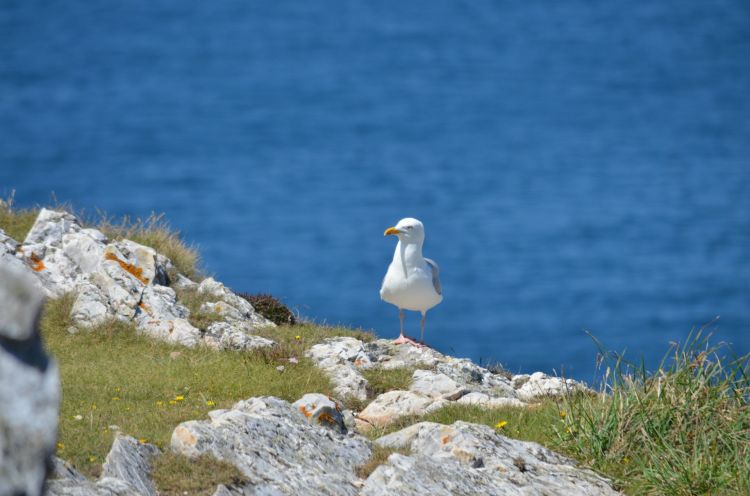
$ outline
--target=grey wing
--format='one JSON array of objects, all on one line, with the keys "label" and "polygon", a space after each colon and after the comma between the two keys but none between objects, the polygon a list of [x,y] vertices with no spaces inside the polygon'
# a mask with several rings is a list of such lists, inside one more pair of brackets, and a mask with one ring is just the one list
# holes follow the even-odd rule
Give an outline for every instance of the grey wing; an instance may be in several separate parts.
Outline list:
[{"label": "grey wing", "polygon": [[430,259],[426,258],[424,259],[430,267],[432,272],[432,279],[433,285],[436,291],[440,295],[442,295],[442,290],[440,281],[439,276],[439,267],[436,262]]}]

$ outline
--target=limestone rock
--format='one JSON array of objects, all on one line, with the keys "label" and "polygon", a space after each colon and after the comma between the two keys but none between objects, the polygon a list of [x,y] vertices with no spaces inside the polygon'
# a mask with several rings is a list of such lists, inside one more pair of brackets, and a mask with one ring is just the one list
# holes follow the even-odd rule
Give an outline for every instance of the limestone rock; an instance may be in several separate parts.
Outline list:
[{"label": "limestone rock", "polygon": [[358,436],[347,436],[309,424],[304,415],[286,401],[270,397],[261,397],[238,402],[232,409],[211,412],[209,421],[191,421],[180,424],[173,433],[171,445],[173,451],[189,456],[207,454],[235,465],[249,480],[247,487],[252,488],[251,494],[296,495],[300,494],[357,495],[355,468],[365,462],[371,454],[369,442]]},{"label": "limestone rock", "polygon": [[586,385],[578,381],[550,376],[541,372],[536,372],[527,377],[521,376],[518,381],[514,376],[514,384],[522,384],[516,391],[519,398],[525,401],[533,401],[540,398],[550,396],[562,396],[568,392],[577,391],[591,391]]},{"label": "limestone rock", "polygon": [[611,488],[607,480],[589,470],[578,468],[573,461],[532,442],[513,440],[498,434],[488,427],[459,421],[449,426],[428,422],[423,422],[376,440],[377,445],[395,447],[408,447],[416,455],[412,457],[393,455],[367,479],[362,494],[370,495],[389,494],[514,494],[525,495],[538,494],[561,495],[614,495],[618,493]]},{"label": "limestone rock", "polygon": [[380,368],[389,369],[415,367],[423,367],[432,368],[436,366],[440,361],[444,359],[444,355],[433,349],[428,347],[423,347],[396,345],[389,340],[380,339],[366,345],[367,350],[377,363]]},{"label": "limestone rock", "polygon": [[45,354],[37,324],[43,299],[32,275],[23,268],[12,265],[2,265],[0,269],[0,494],[17,494],[38,495],[42,492],[48,466],[51,466],[57,435],[57,420],[60,398],[60,383],[57,365]]},{"label": "limestone rock", "polygon": [[102,467],[102,478],[116,478],[127,482],[140,494],[144,496],[156,496],[157,492],[154,484],[149,477],[152,470],[152,459],[159,454],[158,448],[151,444],[145,443],[141,444],[134,438],[118,434],[115,438],[111,449]]},{"label": "limestone rock", "polygon": [[102,467],[102,474],[99,480],[92,482],[76,471],[65,462],[56,458],[54,462],[53,480],[48,481],[46,495],[51,496],[157,496],[157,491],[150,477],[153,458],[159,454],[158,448],[150,444],[142,444],[133,438],[118,434]]},{"label": "limestone rock", "polygon": [[313,346],[306,352],[306,356],[310,357],[316,365],[324,370],[334,384],[334,392],[341,397],[345,398],[351,396],[361,400],[366,400],[368,383],[358,370],[372,365],[372,361],[362,342],[354,338],[346,337],[337,338],[331,338]]},{"label": "limestone rock", "polygon": [[198,292],[209,296],[216,299],[206,310],[215,312],[225,317],[226,321],[231,324],[242,327],[247,327],[249,331],[256,327],[276,327],[273,323],[255,311],[253,307],[250,303],[227,288],[221,283],[209,277],[201,282],[197,289]]},{"label": "limestone rock", "polygon": [[217,349],[247,350],[272,347],[276,345],[274,341],[266,338],[249,334],[243,330],[225,322],[215,322],[208,327],[205,334],[202,339],[207,346]]},{"label": "limestone rock", "polygon": [[334,399],[319,393],[308,393],[291,405],[298,409],[308,420],[311,425],[317,425],[334,430],[342,434],[347,434],[347,429],[343,414],[344,409],[342,404]]},{"label": "limestone rock", "polygon": [[515,398],[498,398],[492,397],[487,394],[479,392],[470,392],[456,401],[460,404],[477,405],[489,408],[512,407],[524,407],[529,405]]},{"label": "limestone rock", "polygon": [[423,415],[427,409],[434,401],[432,398],[410,391],[390,391],[380,395],[367,406],[357,417],[360,420],[368,423],[374,426],[383,427],[390,424],[401,417],[412,415]]},{"label": "limestone rock", "polygon": [[469,392],[467,388],[462,387],[448,376],[441,373],[437,373],[427,370],[415,370],[412,377],[411,391],[436,399],[441,398],[449,400],[455,400]]},{"label": "limestone rock", "polygon": [[421,456],[406,456],[398,454],[392,454],[386,463],[378,467],[367,479],[360,494],[364,496],[420,496],[424,495],[439,496],[470,496],[483,495],[494,496],[520,494],[538,494],[529,492],[524,493],[518,490],[512,492],[499,488],[497,478],[488,472],[476,470],[468,470],[456,461],[447,461]]}]

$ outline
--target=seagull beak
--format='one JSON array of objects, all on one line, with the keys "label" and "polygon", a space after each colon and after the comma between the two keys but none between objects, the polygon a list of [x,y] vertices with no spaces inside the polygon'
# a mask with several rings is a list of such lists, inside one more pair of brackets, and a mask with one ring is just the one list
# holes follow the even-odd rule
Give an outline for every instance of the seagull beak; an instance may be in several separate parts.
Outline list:
[{"label": "seagull beak", "polygon": [[390,227],[384,231],[384,236],[389,235],[397,235],[401,233],[401,231],[400,231],[394,227]]}]

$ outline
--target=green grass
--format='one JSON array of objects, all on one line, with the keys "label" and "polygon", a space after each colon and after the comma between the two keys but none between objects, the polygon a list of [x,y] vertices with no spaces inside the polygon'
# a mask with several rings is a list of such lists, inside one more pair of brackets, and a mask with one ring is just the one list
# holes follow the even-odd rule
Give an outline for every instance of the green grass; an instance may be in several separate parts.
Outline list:
[{"label": "green grass", "polygon": [[214,312],[209,312],[201,311],[200,308],[205,302],[215,302],[216,298],[211,296],[206,293],[200,293],[195,289],[176,289],[175,291],[179,302],[186,306],[190,312],[189,322],[195,327],[204,331],[213,323],[223,320],[221,316]]},{"label": "green grass", "polygon": [[210,496],[214,493],[218,484],[237,485],[247,480],[245,476],[231,464],[216,459],[208,455],[192,458],[168,452],[156,459],[152,477],[162,496],[180,496],[187,494],[194,496]]},{"label": "green grass", "polygon": [[[299,364],[293,364],[274,354],[213,351],[204,347],[190,349],[159,342],[137,334],[132,324],[115,321],[72,335],[66,331],[73,297],[48,301],[41,324],[46,346],[60,364],[63,392],[60,419],[59,456],[70,461],[85,474],[95,477],[110,447],[114,433],[108,426],[116,424],[122,432],[155,444],[163,449],[168,446],[173,428],[182,421],[205,418],[208,410],[231,407],[236,401],[254,396],[271,395],[294,401],[307,392],[332,393],[331,386],[326,376],[303,356],[304,348],[312,342],[312,336],[331,336],[336,329],[304,330],[305,340],[296,340],[287,329],[281,329],[277,339],[298,358]],[[282,374],[275,369],[278,364],[286,366]],[[285,339],[294,342],[285,345]]]},{"label": "green grass", "polygon": [[564,429],[559,430],[559,444],[569,453],[598,471],[614,479],[617,486],[629,494],[659,494],[682,495],[709,494],[750,495],[750,361],[747,356],[726,359],[727,349],[722,346],[710,346],[708,338],[699,333],[689,337],[684,346],[675,345],[656,372],[650,373],[610,354],[603,386],[603,393],[598,395],[575,395],[565,399],[566,415]]},{"label": "green grass", "polygon": [[355,468],[355,472],[358,477],[365,479],[379,466],[386,462],[389,456],[394,453],[399,453],[403,455],[408,455],[412,452],[406,448],[394,448],[382,447],[376,444],[372,444],[372,453],[369,459],[363,464]]},{"label": "green grass", "polygon": [[10,194],[5,200],[0,199],[0,229],[4,230],[6,234],[18,242],[22,243],[33,224],[38,214],[39,209],[16,209],[13,207],[14,201],[14,195]]},{"label": "green grass", "polygon": [[373,368],[362,370],[362,374],[368,382],[368,398],[372,399],[378,395],[389,391],[398,390],[408,390],[412,381],[412,376],[416,368],[414,367],[404,367],[391,369]]}]

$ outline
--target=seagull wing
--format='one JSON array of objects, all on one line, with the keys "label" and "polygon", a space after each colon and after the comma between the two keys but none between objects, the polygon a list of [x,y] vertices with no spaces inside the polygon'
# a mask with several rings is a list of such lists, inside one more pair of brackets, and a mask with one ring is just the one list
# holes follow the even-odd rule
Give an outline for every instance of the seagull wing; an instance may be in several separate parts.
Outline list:
[{"label": "seagull wing", "polygon": [[436,290],[437,294],[442,295],[442,291],[441,284],[439,277],[439,267],[437,263],[431,259],[426,258],[424,259],[430,267],[432,272],[432,280],[435,291]]}]

